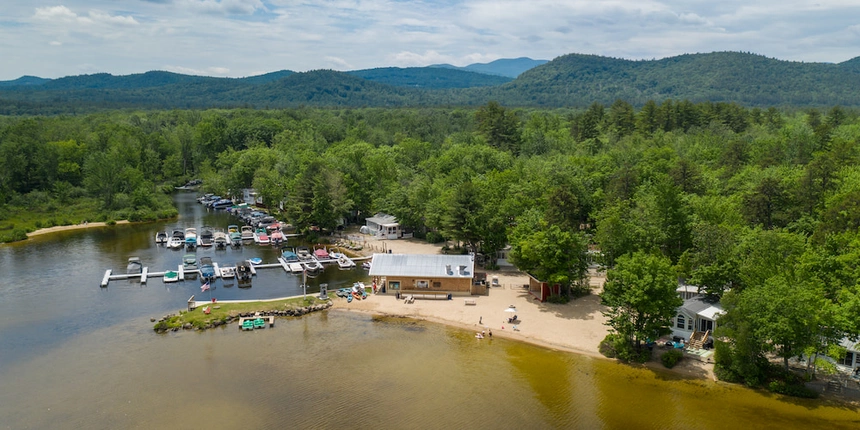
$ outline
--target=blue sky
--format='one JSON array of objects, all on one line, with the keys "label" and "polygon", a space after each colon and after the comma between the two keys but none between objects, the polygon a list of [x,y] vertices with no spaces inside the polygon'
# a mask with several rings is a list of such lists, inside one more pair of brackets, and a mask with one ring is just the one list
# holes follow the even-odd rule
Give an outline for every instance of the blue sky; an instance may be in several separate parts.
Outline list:
[{"label": "blue sky", "polygon": [[779,1],[691,0],[282,0],[10,0],[0,8],[0,81],[31,74],[49,78],[103,72],[119,75],[158,70],[200,75],[242,77],[286,69],[297,71],[320,69],[351,70],[392,66],[405,67],[447,63],[460,66],[503,58],[529,57],[549,60],[568,53],[585,53],[632,59],[652,59],[697,52],[732,51],[752,52],[779,59],[810,62],[841,62],[860,55],[860,0]]}]

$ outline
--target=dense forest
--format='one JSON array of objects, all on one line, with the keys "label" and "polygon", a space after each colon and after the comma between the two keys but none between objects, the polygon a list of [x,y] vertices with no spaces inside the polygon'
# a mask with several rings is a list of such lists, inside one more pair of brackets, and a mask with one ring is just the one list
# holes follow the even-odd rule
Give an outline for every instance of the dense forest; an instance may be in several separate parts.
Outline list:
[{"label": "dense forest", "polygon": [[767,360],[817,354],[840,358],[839,339],[857,337],[860,306],[860,125],[856,111],[840,107],[788,111],[742,107],[735,104],[667,100],[645,102],[640,109],[621,100],[577,110],[513,109],[492,101],[476,108],[223,110],[113,111],[78,116],[0,117],[0,234],[36,228],[22,213],[56,214],[52,224],[75,215],[68,212],[79,201],[102,214],[101,219],[170,217],[163,191],[192,178],[203,178],[207,191],[226,194],[254,186],[269,207],[284,207],[281,215],[303,231],[312,226],[334,230],[342,220],[353,223],[379,211],[395,214],[403,225],[430,241],[450,240],[487,257],[491,268],[496,252],[510,243],[516,265],[540,278],[570,286],[571,295],[583,292],[588,249],[599,249],[608,267],[652,267],[672,279],[683,278],[725,306],[727,313],[720,321],[717,373],[722,378],[756,386],[769,383],[780,367]]},{"label": "dense forest", "polygon": [[346,72],[321,70],[299,73],[284,71],[238,79],[191,76],[157,71],[125,76],[102,74],[75,76],[46,81],[31,77],[1,83],[0,88],[0,115],[85,113],[108,109],[297,108],[307,106],[331,108],[481,106],[493,100],[510,107],[537,108],[585,108],[594,102],[609,105],[619,98],[639,108],[649,101],[688,100],[693,103],[708,102],[738,103],[747,106],[815,107],[823,109],[833,105],[860,107],[860,88],[856,84],[860,75],[857,58],[838,64],[788,62],[747,53],[719,52],[706,54],[689,54],[657,60],[635,61],[590,55],[569,54],[527,70],[515,79],[442,67],[406,68],[385,68]]}]

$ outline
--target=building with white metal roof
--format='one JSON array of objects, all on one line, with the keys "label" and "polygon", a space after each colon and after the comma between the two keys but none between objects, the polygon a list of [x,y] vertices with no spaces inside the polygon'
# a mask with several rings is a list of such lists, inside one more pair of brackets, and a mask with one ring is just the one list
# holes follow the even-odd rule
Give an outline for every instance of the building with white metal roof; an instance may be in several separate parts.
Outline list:
[{"label": "building with white metal roof", "polygon": [[415,294],[472,294],[475,264],[472,255],[411,254],[374,254],[371,263],[370,275],[379,280],[379,283],[386,286],[386,293]]}]

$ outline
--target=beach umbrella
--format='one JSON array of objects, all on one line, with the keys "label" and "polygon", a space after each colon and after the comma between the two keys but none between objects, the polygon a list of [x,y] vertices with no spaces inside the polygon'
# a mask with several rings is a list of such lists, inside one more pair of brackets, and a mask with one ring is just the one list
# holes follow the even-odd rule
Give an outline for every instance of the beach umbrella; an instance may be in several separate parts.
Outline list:
[{"label": "beach umbrella", "polygon": [[514,305],[510,305],[507,309],[504,310],[504,312],[516,313],[517,311]]}]

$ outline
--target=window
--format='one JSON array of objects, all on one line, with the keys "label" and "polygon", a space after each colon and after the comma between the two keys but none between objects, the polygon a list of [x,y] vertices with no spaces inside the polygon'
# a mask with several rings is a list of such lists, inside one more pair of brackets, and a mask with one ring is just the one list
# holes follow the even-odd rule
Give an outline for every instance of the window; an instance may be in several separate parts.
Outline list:
[{"label": "window", "polygon": [[388,283],[388,287],[393,290],[400,290],[400,282],[398,281],[392,281]]},{"label": "window", "polygon": [[677,322],[676,327],[682,329],[686,328],[685,327],[685,318],[683,315],[679,314],[677,317]]},{"label": "window", "polygon": [[418,280],[415,285],[417,289],[418,288],[428,288],[429,286],[429,281],[425,280]]},{"label": "window", "polygon": [[700,322],[700,331],[704,332],[705,331],[709,331],[713,332],[713,321],[709,320],[701,319]]},{"label": "window", "polygon": [[441,282],[437,281],[435,282],[433,282],[433,288],[441,288]]},{"label": "window", "polygon": [[854,362],[854,352],[848,351],[842,360],[839,360],[838,363],[844,365],[848,366],[852,366]]}]

